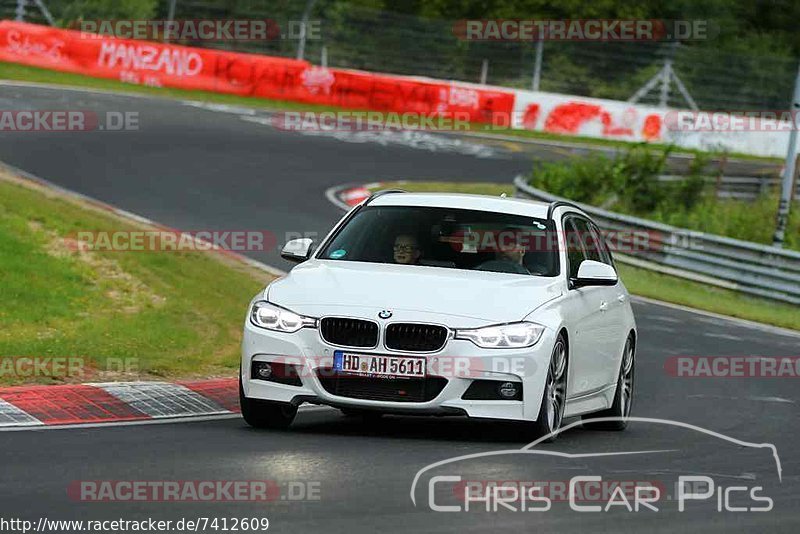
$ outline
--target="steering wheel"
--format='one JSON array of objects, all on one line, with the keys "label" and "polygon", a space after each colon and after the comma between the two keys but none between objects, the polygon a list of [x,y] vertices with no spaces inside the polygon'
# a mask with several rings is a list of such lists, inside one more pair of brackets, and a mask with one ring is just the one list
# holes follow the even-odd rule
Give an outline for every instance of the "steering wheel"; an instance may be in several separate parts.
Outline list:
[{"label": "steering wheel", "polygon": [[484,262],[478,265],[475,269],[481,271],[499,272],[503,273],[531,275],[531,274],[525,266],[511,261],[503,260],[495,260],[497,259]]}]

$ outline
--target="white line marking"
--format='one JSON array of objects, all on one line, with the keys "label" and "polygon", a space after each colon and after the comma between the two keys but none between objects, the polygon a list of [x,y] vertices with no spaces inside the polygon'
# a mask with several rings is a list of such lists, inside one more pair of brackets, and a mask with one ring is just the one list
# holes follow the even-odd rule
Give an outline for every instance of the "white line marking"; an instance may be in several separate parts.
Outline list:
[{"label": "white line marking", "polygon": [[744,339],[738,336],[727,334],[722,333],[718,333],[704,332],[703,335],[708,337],[731,340],[736,341],[744,341]]},{"label": "white line marking", "polygon": [[643,331],[657,331],[669,333],[673,334],[677,332],[675,328],[659,325],[649,325],[646,327],[642,326],[639,328]]},{"label": "white line marking", "polygon": [[759,402],[769,402],[776,403],[795,404],[797,403],[793,400],[775,396],[753,396],[744,398],[731,396],[702,394],[693,394],[695,395],[690,395],[686,398],[711,399],[719,399],[750,402],[752,401]]},{"label": "white line marking", "polygon": [[671,323],[684,323],[681,320],[671,317],[660,315],[652,315],[648,318],[653,319],[659,321]]},{"label": "white line marking", "polygon": [[184,100],[180,102],[187,106],[204,110],[244,116],[252,116],[256,114],[258,110],[255,108],[225,104],[220,104],[208,102],[189,100]]},{"label": "white line marking", "polygon": [[232,413],[214,415],[150,419],[135,421],[119,421],[96,423],[92,423],[65,425],[41,425],[29,427],[0,427],[0,432],[29,431],[58,430],[85,429],[113,427],[121,427],[147,425],[196,422],[220,420],[238,418],[242,416],[240,414]]},{"label": "white line marking", "polygon": [[[35,419],[36,423],[28,424],[24,426],[0,426],[0,432],[32,431],[86,429],[113,427],[121,427],[179,423],[186,423],[221,420],[238,419],[242,417],[240,413],[229,412],[210,415],[165,417],[132,421],[117,421],[61,425],[46,425]],[[327,406],[305,405],[298,408],[298,413],[307,413],[333,411],[337,409]]]}]

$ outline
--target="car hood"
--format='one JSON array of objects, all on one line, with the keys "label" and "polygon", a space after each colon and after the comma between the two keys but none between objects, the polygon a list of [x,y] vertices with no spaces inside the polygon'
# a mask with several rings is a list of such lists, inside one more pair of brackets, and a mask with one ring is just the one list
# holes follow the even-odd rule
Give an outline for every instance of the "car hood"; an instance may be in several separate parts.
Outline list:
[{"label": "car hood", "polygon": [[395,320],[444,320],[448,316],[467,327],[477,324],[509,322],[521,320],[538,307],[562,294],[562,289],[558,278],[460,270],[435,267],[311,260],[296,267],[286,276],[272,283],[266,290],[269,301],[301,314],[316,317],[335,314],[373,318],[378,311],[391,310]]}]

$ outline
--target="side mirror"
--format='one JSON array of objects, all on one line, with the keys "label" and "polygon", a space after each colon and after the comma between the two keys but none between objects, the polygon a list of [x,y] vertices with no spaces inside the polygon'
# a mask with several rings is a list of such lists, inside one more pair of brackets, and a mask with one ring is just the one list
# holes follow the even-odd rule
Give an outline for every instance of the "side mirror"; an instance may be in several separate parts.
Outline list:
[{"label": "side mirror", "polygon": [[575,278],[570,278],[571,287],[576,288],[591,286],[615,286],[618,282],[618,275],[613,267],[604,263],[592,260],[585,260],[580,265],[578,271],[578,276]]},{"label": "side mirror", "polygon": [[281,253],[281,257],[289,261],[300,263],[308,260],[312,252],[313,240],[309,238],[301,238],[288,241],[283,248]]}]

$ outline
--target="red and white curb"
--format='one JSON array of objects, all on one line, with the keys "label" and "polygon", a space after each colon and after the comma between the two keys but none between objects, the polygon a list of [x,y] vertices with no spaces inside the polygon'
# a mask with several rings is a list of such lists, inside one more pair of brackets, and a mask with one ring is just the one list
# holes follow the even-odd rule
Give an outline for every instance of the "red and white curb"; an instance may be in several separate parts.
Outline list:
[{"label": "red and white curb", "polygon": [[[236,417],[240,412],[237,378],[213,379],[176,382],[122,382],[89,384],[25,386],[0,388],[0,431],[93,427],[191,420],[204,420]],[[305,405],[300,407],[300,412],[329,411],[334,409],[323,406]]]},{"label": "red and white curb", "polygon": [[369,190],[364,187],[357,187],[344,191],[340,196],[341,200],[351,207],[357,205],[370,196]]},{"label": "red and white curb", "polygon": [[172,383],[168,382],[126,382],[93,384],[28,386],[0,388],[0,428],[15,427],[32,427],[142,421],[191,417],[227,415],[239,413],[238,382],[237,378],[226,378]]},{"label": "red and white curb", "polygon": [[356,185],[349,184],[333,187],[324,192],[329,201],[341,209],[348,211],[365,200],[372,194],[370,190],[381,187],[384,184],[381,182],[368,183],[370,184]]}]

